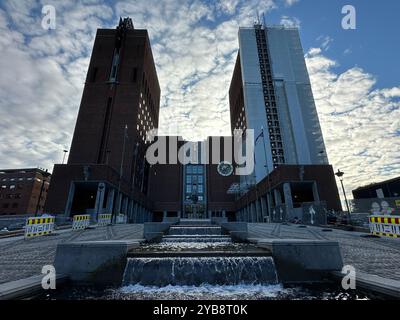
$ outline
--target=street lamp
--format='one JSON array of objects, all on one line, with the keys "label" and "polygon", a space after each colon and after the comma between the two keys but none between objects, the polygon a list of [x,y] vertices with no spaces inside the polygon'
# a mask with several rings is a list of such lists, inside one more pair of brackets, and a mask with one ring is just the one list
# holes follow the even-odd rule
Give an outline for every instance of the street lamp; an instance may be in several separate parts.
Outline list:
[{"label": "street lamp", "polygon": [[344,186],[343,181],[344,172],[343,172],[338,169],[338,173],[337,171],[335,174],[340,180],[343,192],[345,199],[345,201],[348,213],[348,223],[350,223],[351,219],[350,212],[351,214],[350,210],[346,194]]},{"label": "street lamp", "polygon": [[65,159],[68,152],[69,151],[64,149],[63,151],[64,153],[62,164],[64,164],[65,163]]}]

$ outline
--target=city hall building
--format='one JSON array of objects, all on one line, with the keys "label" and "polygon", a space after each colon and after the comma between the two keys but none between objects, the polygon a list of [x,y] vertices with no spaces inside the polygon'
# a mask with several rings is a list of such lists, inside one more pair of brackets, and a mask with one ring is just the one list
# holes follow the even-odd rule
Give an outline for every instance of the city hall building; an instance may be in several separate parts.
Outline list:
[{"label": "city hall building", "polygon": [[[78,214],[90,214],[94,223],[100,213],[126,214],[129,222],[161,221],[170,217],[209,219],[215,217],[224,217],[231,221],[281,221],[293,218],[312,219],[329,210],[341,210],[340,202],[332,167],[329,165],[297,29],[257,26],[239,29],[239,52],[229,91],[232,133],[231,137],[209,137],[205,142],[187,142],[178,137],[157,137],[149,139],[148,132],[158,127],[160,103],[160,88],[147,30],[135,29],[130,18],[121,19],[117,29],[98,29],[96,37],[67,164],[54,166],[51,183],[45,208],[45,212],[70,216]],[[198,161],[184,164],[174,161],[151,164],[145,154],[153,144],[163,138],[180,147],[188,144],[198,144]],[[239,164],[235,162],[234,134],[237,129],[243,130],[245,137],[247,128],[254,130],[254,170],[245,176],[235,174]],[[212,148],[212,141],[218,141],[218,148]],[[169,154],[175,160],[179,155]]]}]

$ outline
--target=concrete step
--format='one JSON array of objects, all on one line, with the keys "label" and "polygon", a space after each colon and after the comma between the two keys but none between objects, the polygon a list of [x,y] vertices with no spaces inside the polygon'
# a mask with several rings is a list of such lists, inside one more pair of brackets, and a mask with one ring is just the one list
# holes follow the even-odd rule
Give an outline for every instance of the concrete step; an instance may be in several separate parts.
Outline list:
[{"label": "concrete step", "polygon": [[169,235],[221,235],[222,231],[221,227],[215,226],[205,226],[207,227],[199,226],[174,226],[169,229]]},{"label": "concrete step", "polygon": [[178,225],[193,226],[200,226],[198,225],[205,226],[211,226],[212,224],[211,220],[209,219],[180,219],[180,221]]},{"label": "concrete step", "polygon": [[181,236],[177,235],[179,236],[165,236],[162,238],[162,242],[231,242],[231,237],[229,236],[207,236],[203,235],[199,236],[195,235],[187,236]]}]

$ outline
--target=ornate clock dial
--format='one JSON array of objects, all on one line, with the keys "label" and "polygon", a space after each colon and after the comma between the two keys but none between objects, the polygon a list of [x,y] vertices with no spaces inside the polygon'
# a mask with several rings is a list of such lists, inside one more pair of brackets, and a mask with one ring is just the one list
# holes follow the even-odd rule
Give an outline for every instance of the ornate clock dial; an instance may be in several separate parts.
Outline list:
[{"label": "ornate clock dial", "polygon": [[224,161],[220,163],[217,168],[218,173],[222,176],[227,176],[225,177],[232,175],[233,171],[233,167],[231,163]]}]

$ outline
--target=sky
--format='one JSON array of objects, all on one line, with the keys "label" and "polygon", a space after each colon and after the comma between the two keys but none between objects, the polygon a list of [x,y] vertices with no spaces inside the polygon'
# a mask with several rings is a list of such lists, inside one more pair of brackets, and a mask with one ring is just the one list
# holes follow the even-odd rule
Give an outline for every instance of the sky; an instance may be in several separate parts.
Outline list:
[{"label": "sky", "polygon": [[[304,51],[330,162],[334,168],[345,172],[345,185],[348,193],[359,186],[395,177],[400,175],[400,83],[398,75],[400,70],[398,33],[400,29],[400,0],[369,1],[361,0],[226,0],[212,1],[190,0],[165,0],[105,1],[87,0],[66,1],[56,0],[2,0],[0,4],[0,151],[0,168],[37,167],[52,169],[54,164],[62,162],[63,150],[70,146],[94,39],[97,28],[115,28],[120,16],[131,16],[137,29],[148,29],[162,92],[159,133],[164,134],[179,134],[190,140],[201,140],[210,135],[230,135],[228,91],[238,48],[237,34],[239,26],[252,26],[258,14],[264,13],[266,24],[282,24],[299,27]],[[356,30],[342,29],[342,6],[352,4],[356,10]],[[56,10],[56,30],[42,29],[43,5],[52,5]]]}]

